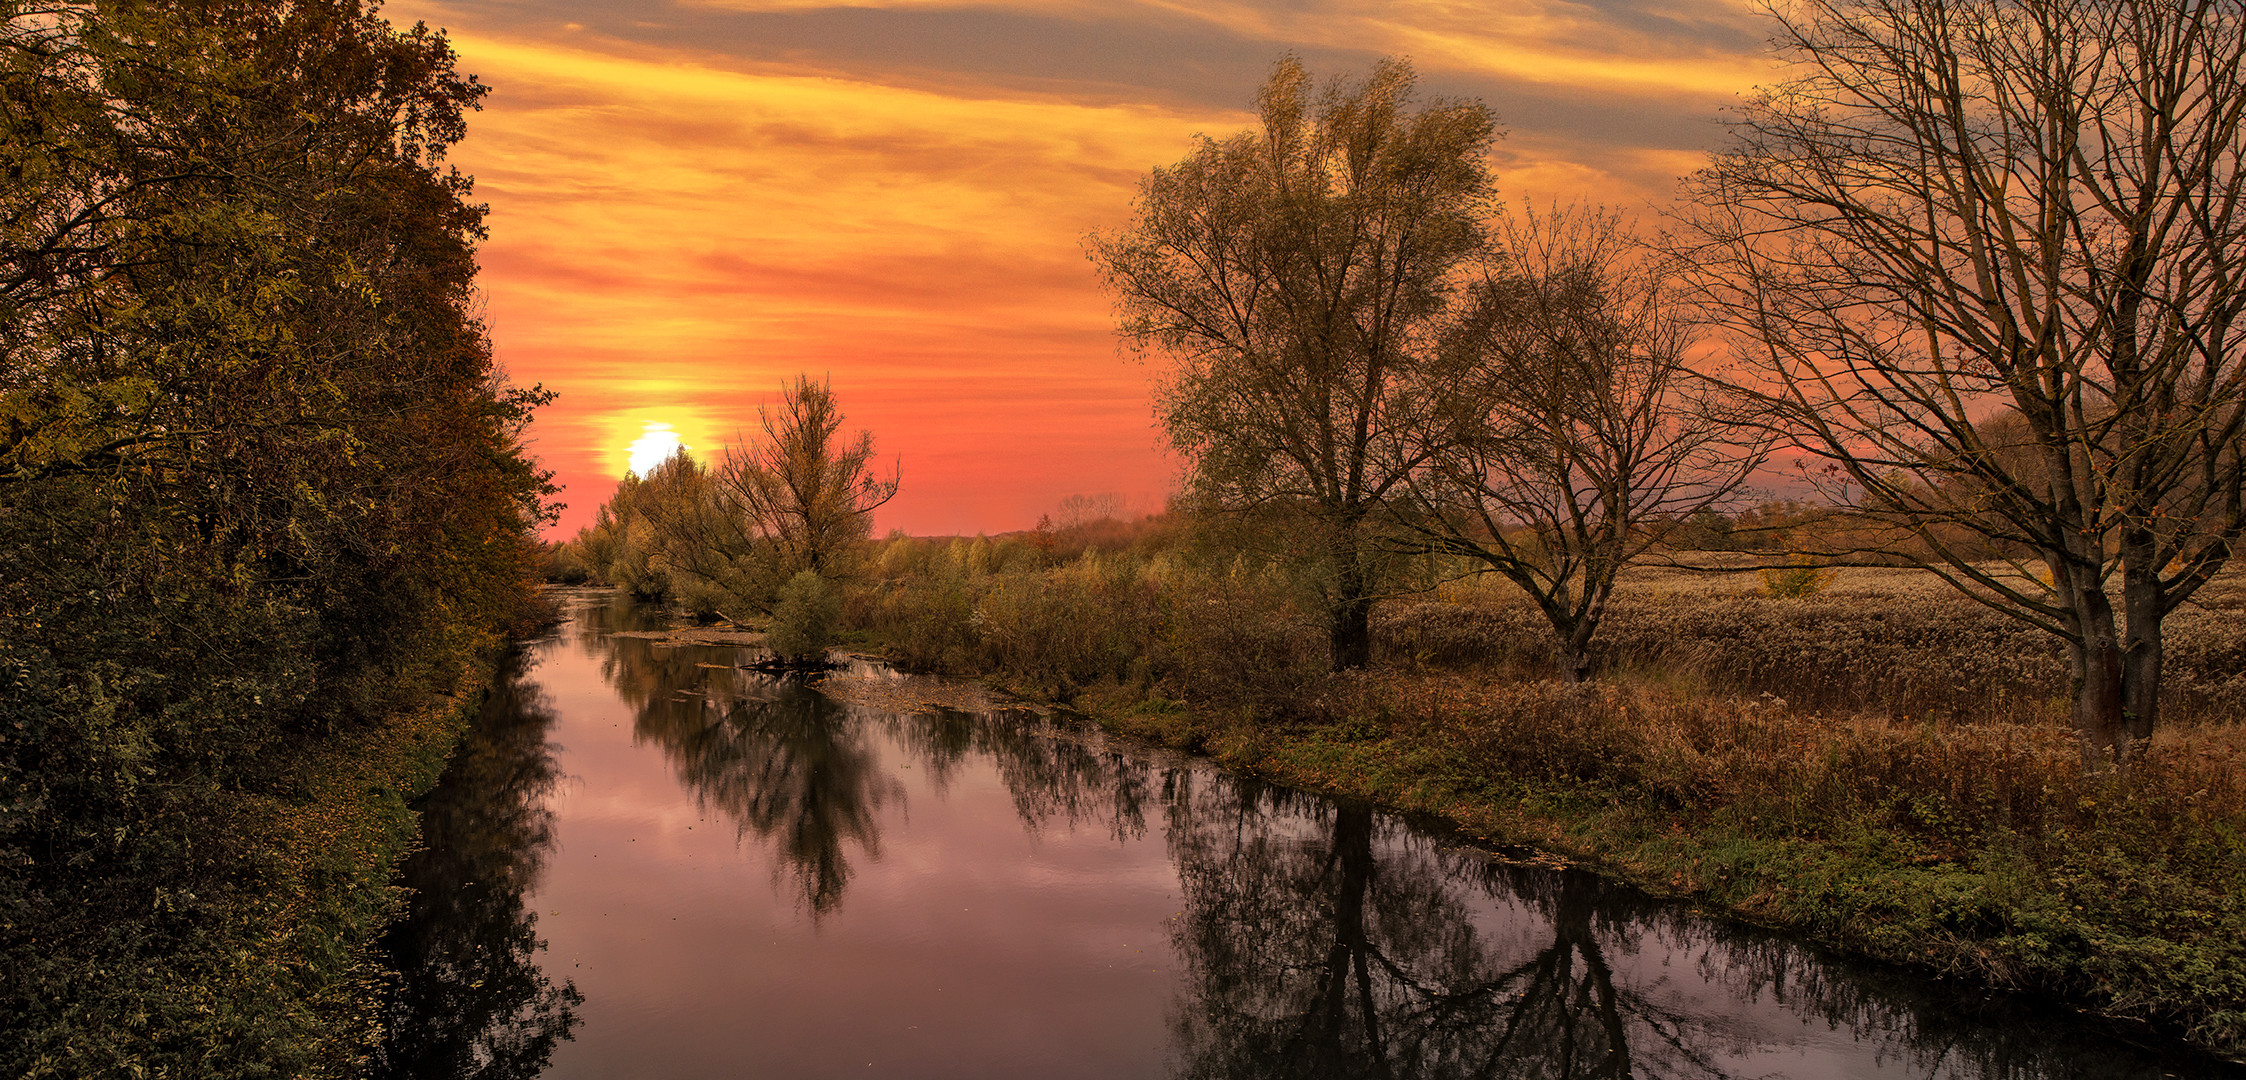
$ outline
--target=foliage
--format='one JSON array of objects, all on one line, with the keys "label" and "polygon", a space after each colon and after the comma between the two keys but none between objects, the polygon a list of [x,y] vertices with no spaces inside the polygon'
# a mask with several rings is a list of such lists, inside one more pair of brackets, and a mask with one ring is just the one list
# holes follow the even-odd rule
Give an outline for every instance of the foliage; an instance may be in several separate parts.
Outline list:
[{"label": "foliage", "polygon": [[1831,584],[1839,570],[1820,565],[1809,557],[1796,555],[1783,566],[1762,568],[1757,571],[1765,596],[1781,599],[1796,599],[1818,593]]},{"label": "foliage", "polygon": [[908,666],[957,674],[992,674],[1061,702],[1126,688],[1233,709],[1274,709],[1322,682],[1325,665],[1315,623],[1293,599],[1295,591],[1285,575],[1235,556],[1228,562],[1203,562],[1167,531],[1150,533],[1173,541],[1119,551],[1092,549],[1072,561],[1048,566],[1035,545],[1017,539],[938,542],[901,538],[890,541],[880,556],[886,580],[851,601],[845,619],[880,640]]},{"label": "foliage", "polygon": [[1432,332],[1451,304],[1457,272],[1478,255],[1493,188],[1485,156],[1496,131],[1490,111],[1480,103],[1438,102],[1411,114],[1415,75],[1404,61],[1384,60],[1360,85],[1334,86],[1316,96],[1299,60],[1281,60],[1259,95],[1262,129],[1202,143],[1189,157],[1143,181],[1134,224],[1120,235],[1094,238],[1092,255],[1118,305],[1124,334],[1139,348],[1158,352],[1173,364],[1156,408],[1202,502],[1226,511],[1282,504],[1305,520],[1321,565],[1333,667],[1365,664],[1367,612],[1384,585],[1372,558],[1382,505],[1442,437],[1427,430],[1441,420],[1433,404],[1446,389]]},{"label": "foliage", "polygon": [[827,384],[799,376],[793,386],[783,387],[780,407],[759,410],[765,438],[752,446],[730,450],[716,466],[706,467],[681,450],[642,477],[626,476],[587,528],[566,546],[572,559],[583,562],[592,577],[630,591],[635,597],[677,604],[699,615],[744,615],[752,611],[769,612],[790,578],[805,569],[832,580],[855,577],[871,531],[872,512],[895,495],[900,480],[872,472],[873,436],[863,430],[845,444],[836,443],[843,416]]},{"label": "foliage", "polygon": [[25,4],[0,6],[0,154],[12,174],[0,197],[0,485],[0,755],[0,1072],[35,1075],[340,1075],[364,1047],[367,941],[389,909],[380,884],[411,830],[400,793],[431,778],[403,766],[383,775],[372,758],[441,747],[451,734],[406,720],[455,690],[506,625],[533,622],[534,531],[552,489],[522,451],[523,426],[544,394],[504,386],[475,313],[473,247],[483,228],[466,179],[440,164],[483,88],[458,73],[441,34],[397,30],[352,0],[285,5]]},{"label": "foliage", "polygon": [[765,439],[754,445],[729,451],[714,477],[733,511],[745,519],[750,532],[769,544],[778,573],[786,577],[805,569],[827,578],[848,576],[856,570],[852,562],[870,536],[873,511],[895,496],[900,482],[895,474],[884,479],[873,472],[873,436],[864,430],[840,446],[835,440],[844,418],[829,386],[800,375],[792,386],[783,387],[781,405],[758,412]]},{"label": "foliage", "polygon": [[2164,622],[2222,569],[2246,530],[2246,290],[2233,264],[2246,243],[2246,80],[2246,12],[2219,2],[1980,0],[1938,4],[1812,0],[1774,10],[1778,46],[1795,74],[1736,113],[1733,145],[1689,181],[1681,244],[1703,291],[1763,370],[1741,381],[1803,452],[1827,463],[1831,490],[1865,520],[1888,525],[1879,550],[1906,553],[1975,596],[2068,642],[2085,763],[2129,760],[2129,746],[2150,737],[2159,709]]},{"label": "foliage", "polygon": [[797,572],[780,590],[768,632],[768,642],[775,655],[784,661],[797,662],[820,659],[835,638],[841,607],[840,590],[814,570],[806,569]]}]

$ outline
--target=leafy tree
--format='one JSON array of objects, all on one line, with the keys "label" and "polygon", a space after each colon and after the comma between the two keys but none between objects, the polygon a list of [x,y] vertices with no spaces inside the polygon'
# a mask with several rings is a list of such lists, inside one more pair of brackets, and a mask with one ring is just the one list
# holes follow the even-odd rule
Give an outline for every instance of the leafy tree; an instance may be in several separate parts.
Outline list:
[{"label": "leafy tree", "polygon": [[731,451],[715,466],[705,467],[681,450],[642,477],[627,477],[573,543],[602,579],[646,599],[677,603],[699,613],[770,611],[791,579],[806,571],[831,581],[853,574],[871,532],[872,512],[895,495],[899,480],[872,472],[873,436],[862,431],[844,445],[835,439],[844,418],[827,384],[799,376],[792,387],[784,387],[780,407],[760,410],[763,441]]},{"label": "leafy tree", "polygon": [[1460,355],[1448,408],[1464,410],[1458,441],[1434,454],[1426,472],[1412,483],[1417,550],[1458,555],[1514,583],[1533,599],[1552,630],[1561,676],[1572,683],[1591,671],[1591,645],[1621,569],[1667,536],[1675,520],[1710,512],[1733,496],[1763,457],[1756,440],[1741,441],[1734,416],[1691,373],[1696,325],[1671,280],[1611,213],[1577,209],[1503,220],[1495,231],[1495,267],[1477,282],[1448,342]]},{"label": "leafy tree", "polygon": [[762,443],[729,451],[717,471],[717,480],[749,528],[771,545],[780,582],[805,569],[831,579],[853,569],[852,561],[870,537],[873,511],[894,497],[900,483],[896,472],[885,478],[873,472],[873,436],[864,430],[840,445],[835,439],[845,418],[827,384],[799,375],[792,386],[784,386],[778,408],[760,408],[759,417],[764,436]]},{"label": "leafy tree", "polygon": [[1384,504],[1445,437],[1429,430],[1442,414],[1431,406],[1444,390],[1435,338],[1456,293],[1457,274],[1482,251],[1484,218],[1494,197],[1485,154],[1497,133],[1491,112],[1478,102],[1437,102],[1412,113],[1415,74],[1405,61],[1384,60],[1363,82],[1315,92],[1299,60],[1281,60],[1258,96],[1263,127],[1222,140],[1204,139],[1191,155],[1143,181],[1134,223],[1121,234],[1093,238],[1092,255],[1117,303],[1124,336],[1171,363],[1156,409],[1199,497],[1227,512],[1277,506],[1301,513],[1320,552],[1333,667],[1362,667],[1369,657],[1369,607],[1383,588],[1377,535]]},{"label": "leafy tree", "polygon": [[346,1070],[364,1036],[359,943],[388,909],[377,865],[311,868],[291,860],[289,811],[327,779],[310,771],[380,742],[399,713],[453,687],[507,621],[527,617],[534,530],[553,488],[523,452],[523,428],[544,393],[505,387],[474,312],[475,246],[483,227],[466,179],[441,164],[483,88],[456,71],[450,45],[425,27],[400,32],[356,0],[266,4],[64,3],[0,7],[0,349],[0,680],[0,970],[0,1071],[81,1075],[182,1072],[319,1076]]},{"label": "leafy tree", "polygon": [[[2246,188],[2245,13],[2215,0],[2081,4],[2055,0],[1809,0],[1775,10],[1777,40],[1795,74],[1746,104],[1732,121],[1734,144],[1686,185],[1693,207],[1680,225],[1700,283],[1762,368],[1746,382],[1796,444],[1847,481],[1850,508],[1891,528],[1889,551],[1913,558],[1973,597],[2065,639],[2074,666],[2074,718],[2087,760],[2123,760],[2152,733],[2158,713],[2164,619],[2227,564],[2246,524],[2246,275]],[[1975,561],[1991,549],[2025,559]]]},{"label": "leafy tree", "polygon": [[773,609],[773,618],[769,634],[769,645],[775,657],[792,664],[819,663],[834,640],[841,613],[841,596],[838,590],[815,571],[806,569],[797,573],[782,587]]}]

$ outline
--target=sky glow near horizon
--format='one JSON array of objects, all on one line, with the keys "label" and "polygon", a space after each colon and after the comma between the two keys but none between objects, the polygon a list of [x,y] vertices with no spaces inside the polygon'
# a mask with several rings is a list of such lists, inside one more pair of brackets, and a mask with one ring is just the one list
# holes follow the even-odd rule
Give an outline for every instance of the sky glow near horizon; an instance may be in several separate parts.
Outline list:
[{"label": "sky glow near horizon", "polygon": [[452,157],[491,208],[481,282],[496,353],[515,381],[560,391],[534,424],[535,452],[566,488],[558,537],[574,533],[663,434],[709,458],[757,428],[757,409],[799,372],[829,379],[853,429],[872,430],[880,459],[900,466],[904,485],[876,523],[922,535],[1026,529],[1068,494],[1119,493],[1136,513],[1160,508],[1178,469],[1161,451],[1148,397],[1160,363],[1123,356],[1083,239],[1127,225],[1140,178],[1187,155],[1197,133],[1221,137],[1253,125],[1249,104],[1275,58],[1293,51],[1321,77],[1360,75],[1383,54],[1412,58],[1425,97],[1480,97],[1508,129],[1493,158],[1507,206],[1580,198],[1651,211],[1721,138],[1718,109],[1775,74],[1761,54],[1765,32],[1744,0],[1611,0],[1448,3],[1431,0],[1217,0],[1188,7],[1165,0],[859,0],[392,0],[386,16],[447,29],[465,70],[495,88]]}]

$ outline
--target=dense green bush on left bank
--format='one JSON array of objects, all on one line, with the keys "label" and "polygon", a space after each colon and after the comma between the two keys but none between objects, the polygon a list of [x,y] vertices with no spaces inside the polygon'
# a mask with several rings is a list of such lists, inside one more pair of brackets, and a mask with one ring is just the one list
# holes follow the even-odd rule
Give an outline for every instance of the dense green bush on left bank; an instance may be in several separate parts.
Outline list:
[{"label": "dense green bush on left bank", "polygon": [[484,89],[459,72],[442,34],[395,28],[359,0],[266,4],[0,3],[0,428],[0,737],[0,1075],[309,1077],[350,1073],[373,1032],[369,941],[388,912],[387,868],[413,835],[404,799],[430,782],[456,729],[460,695],[511,622],[532,618],[536,527],[552,489],[522,450],[522,430],[541,393],[507,388],[474,312],[475,245],[483,226],[467,180],[441,162]]}]

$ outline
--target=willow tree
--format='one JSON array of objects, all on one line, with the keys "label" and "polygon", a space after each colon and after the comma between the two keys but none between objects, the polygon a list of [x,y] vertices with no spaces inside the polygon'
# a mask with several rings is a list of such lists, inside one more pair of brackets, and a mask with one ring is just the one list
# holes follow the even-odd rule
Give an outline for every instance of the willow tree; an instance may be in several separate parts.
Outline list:
[{"label": "willow tree", "polygon": [[2074,715],[2087,760],[2120,759],[2152,733],[2159,705],[2163,619],[2223,568],[2246,523],[2246,353],[2237,320],[2246,303],[2246,205],[2241,205],[2246,12],[2216,0],[1807,0],[1777,10],[1777,39],[1795,73],[1737,113],[1732,146],[1691,179],[1687,240],[1706,287],[1765,367],[1758,389],[1804,448],[1848,481],[1857,509],[1911,539],[1919,560],[1975,598],[2064,638],[2074,665]]},{"label": "willow tree", "polygon": [[1133,224],[1118,235],[1094,237],[1091,251],[1118,306],[1122,332],[1133,345],[1170,362],[1156,409],[1198,495],[1222,510],[1285,507],[1312,521],[1325,566],[1325,596],[1334,668],[1360,667],[1368,660],[1370,604],[1380,589],[1375,530],[1384,503],[1424,459],[1429,425],[1439,423],[1436,328],[1450,305],[1459,269],[1478,255],[1494,191],[1485,156],[1497,133],[1492,113],[1479,102],[1435,102],[1413,113],[1415,74],[1403,60],[1383,60],[1363,81],[1315,91],[1300,61],[1282,59],[1259,94],[1262,129],[1202,142],[1187,158],[1144,179]]}]

